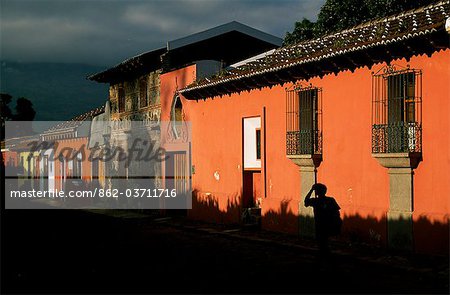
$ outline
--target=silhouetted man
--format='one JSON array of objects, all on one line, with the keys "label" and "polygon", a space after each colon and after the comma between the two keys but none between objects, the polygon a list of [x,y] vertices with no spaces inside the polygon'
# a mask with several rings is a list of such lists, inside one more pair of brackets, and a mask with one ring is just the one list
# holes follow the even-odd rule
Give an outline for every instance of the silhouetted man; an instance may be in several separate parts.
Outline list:
[{"label": "silhouetted man", "polygon": [[[327,188],[324,184],[316,183],[312,187],[306,196],[304,202],[306,207],[312,206],[314,210],[315,230],[316,237],[321,255],[324,256],[329,255],[328,242],[329,237],[339,234],[342,221],[341,221],[339,212],[340,208],[334,198],[326,196]],[[315,190],[316,198],[311,198],[312,192]]]}]

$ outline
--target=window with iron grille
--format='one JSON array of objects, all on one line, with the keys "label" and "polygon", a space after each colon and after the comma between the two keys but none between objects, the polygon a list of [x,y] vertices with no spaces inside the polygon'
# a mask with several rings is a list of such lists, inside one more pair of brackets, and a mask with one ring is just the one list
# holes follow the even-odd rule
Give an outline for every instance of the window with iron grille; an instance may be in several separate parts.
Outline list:
[{"label": "window with iron grille", "polygon": [[147,86],[147,82],[146,78],[141,78],[139,81],[139,97],[140,107],[143,108],[147,106],[148,106]]},{"label": "window with iron grille", "polygon": [[154,72],[150,73],[148,83],[148,104],[156,104],[160,102],[160,74],[159,70]]},{"label": "window with iron grille", "polygon": [[180,98],[176,92],[173,98],[171,113],[171,121],[172,131],[175,139],[177,139],[181,136],[182,132],[183,124],[183,106]]},{"label": "window with iron grille", "polygon": [[286,143],[287,155],[305,155],[322,154],[322,129],[321,88],[311,86],[305,87],[298,87],[286,91]]},{"label": "window with iron grille", "polygon": [[121,113],[125,111],[125,91],[122,85],[120,85],[118,89],[118,104],[119,112]]},{"label": "window with iron grille", "polygon": [[421,82],[422,74],[420,70],[410,69],[409,68],[397,70],[393,65],[382,69],[380,73],[373,74],[372,121],[372,153],[389,153],[422,152],[422,134],[421,101],[422,103]]},{"label": "window with iron grille", "polygon": [[155,85],[157,86],[150,86],[149,89],[149,103],[154,104],[156,104],[159,100],[159,93],[160,93],[159,89],[159,85]]},{"label": "window with iron grille", "polygon": [[256,140],[256,158],[257,160],[261,160],[261,130],[260,128],[256,128],[255,132]]}]

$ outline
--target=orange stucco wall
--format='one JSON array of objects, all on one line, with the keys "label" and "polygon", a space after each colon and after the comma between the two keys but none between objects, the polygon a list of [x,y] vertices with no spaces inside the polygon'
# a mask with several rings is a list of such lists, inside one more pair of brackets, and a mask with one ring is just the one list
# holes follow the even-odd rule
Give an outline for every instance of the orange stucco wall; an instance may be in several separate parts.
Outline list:
[{"label": "orange stucco wall", "polygon": [[[298,229],[298,207],[304,196],[300,196],[300,176],[298,167],[286,158],[285,121],[285,88],[292,84],[285,85],[196,101],[182,100],[186,119],[192,123],[192,163],[195,167],[192,183],[195,197],[194,208],[189,212],[192,217],[221,222],[239,222],[239,209],[242,192],[243,173],[242,164],[242,118],[252,116],[262,116],[264,106],[266,110],[266,167],[265,188],[267,193],[262,202],[263,228],[296,233]],[[352,72],[346,71],[306,81],[323,89],[323,161],[318,169],[318,181],[328,185],[328,194],[334,197],[342,208],[345,230],[351,235],[382,244],[386,241],[386,216],[389,206],[389,183],[388,170],[380,165],[371,155],[371,127],[372,71],[377,72],[385,64],[377,64],[370,68],[361,68]],[[424,250],[428,247],[439,248],[439,252],[448,248],[448,219],[450,212],[450,154],[449,136],[450,120],[448,115],[450,108],[449,68],[450,50],[436,52],[430,57],[424,55],[414,57],[409,61],[396,59],[395,64],[423,70],[423,161],[415,171],[414,180],[414,231],[416,248]],[[174,89],[173,82],[177,76],[178,89],[192,80],[195,65],[181,70],[162,75],[161,86],[166,81],[170,88],[161,90],[162,119],[168,119]],[[423,242],[428,233],[435,237],[436,243]]]},{"label": "orange stucco wall", "polygon": [[[414,199],[415,243],[417,247],[427,252],[436,251],[449,254],[449,246],[450,188],[450,86],[450,49],[434,54],[431,59],[423,57],[418,59],[423,65],[423,161],[415,171],[414,182],[415,194]],[[446,239],[446,243],[428,243],[442,238]]]},{"label": "orange stucco wall", "polygon": [[18,153],[14,151],[10,151],[6,150],[8,151],[3,151],[2,150],[3,164],[5,167],[9,165],[10,164],[14,167],[16,167],[18,164]]},{"label": "orange stucco wall", "polygon": [[[81,164],[82,168],[82,179],[86,181],[91,181],[92,177],[92,164],[89,160],[90,151],[87,147],[88,141],[88,137],[84,137],[80,138],[68,139],[57,140],[58,145],[54,153],[57,157],[60,155],[62,150],[64,149],[63,155],[66,156],[68,152],[72,149],[77,151],[84,150],[84,157]],[[55,161],[55,188],[61,189],[61,177],[63,177],[60,162],[57,158]],[[65,163],[66,167],[66,177],[68,173],[68,162]]]}]

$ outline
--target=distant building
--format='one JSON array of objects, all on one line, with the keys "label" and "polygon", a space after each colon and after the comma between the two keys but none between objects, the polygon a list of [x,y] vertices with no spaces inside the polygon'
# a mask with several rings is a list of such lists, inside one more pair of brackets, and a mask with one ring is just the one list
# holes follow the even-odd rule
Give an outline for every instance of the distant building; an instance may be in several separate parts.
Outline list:
[{"label": "distant building", "polygon": [[[188,192],[192,188],[190,174],[191,152],[190,137],[183,108],[184,100],[178,96],[178,90],[197,80],[217,75],[227,67],[242,60],[278,47],[283,43],[281,39],[237,22],[231,22],[208,30],[168,42],[166,47],[147,52],[131,58],[111,68],[88,77],[91,80],[110,85],[107,105],[110,112],[109,118],[113,122],[109,128],[99,123],[92,127],[96,139],[89,141],[92,148],[98,141],[104,149],[108,145],[114,149],[129,150],[138,138],[153,142],[165,149],[166,161],[147,163],[133,161],[131,165],[126,165],[125,161],[119,161],[119,154],[109,165],[106,172],[107,178],[106,182],[108,187],[119,187],[124,184],[123,179],[125,175],[127,187],[133,187],[136,178],[149,178],[145,185],[150,188],[176,188],[179,193]],[[97,122],[104,122],[107,118],[103,115]]]},{"label": "distant building", "polygon": [[[104,112],[104,107],[99,107],[76,117],[47,128],[40,133],[26,136],[6,138],[2,150],[5,166],[5,175],[9,177],[7,182],[10,189],[18,188],[24,191],[31,190],[47,191],[77,189],[88,188],[90,184],[98,179],[99,171],[102,171],[102,162],[96,161],[90,161],[87,147],[91,123],[90,122],[94,117]],[[30,126],[38,129],[45,128],[51,122],[32,122]],[[58,199],[61,203],[66,199]]]},{"label": "distant building", "polygon": [[90,128],[93,118],[104,112],[104,107],[99,107],[75,117],[70,120],[60,123],[48,129],[40,134],[40,142],[43,149],[39,151],[41,157],[45,164],[40,168],[45,171],[44,175],[48,176],[48,181],[46,189],[53,189],[64,190],[69,182],[78,181],[84,185],[98,179],[99,171],[103,171],[103,163],[98,161],[90,161],[89,157],[88,142],[90,134]]},{"label": "distant building", "polygon": [[22,187],[26,185],[31,189],[37,189],[40,187],[40,183],[38,179],[40,165],[39,156],[39,151],[30,151],[30,143],[39,142],[39,136],[35,135],[29,135],[27,136],[9,138],[5,139],[4,146],[2,153],[4,160],[5,169],[9,172],[5,175],[13,174],[19,176],[15,181],[14,179],[16,187]]}]

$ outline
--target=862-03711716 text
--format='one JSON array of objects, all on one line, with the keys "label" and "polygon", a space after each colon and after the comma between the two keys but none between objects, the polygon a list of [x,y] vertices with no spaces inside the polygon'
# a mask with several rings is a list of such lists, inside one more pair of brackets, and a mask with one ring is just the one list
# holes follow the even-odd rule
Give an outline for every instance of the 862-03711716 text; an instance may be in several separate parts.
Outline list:
[{"label": "862-03711716 text", "polygon": [[134,188],[136,189],[127,189],[123,192],[118,189],[99,189],[99,197],[112,197],[125,196],[129,198],[149,198],[172,197],[176,197],[177,193],[176,189],[149,189],[142,188],[144,189],[140,189]]},{"label": "862-03711716 text", "polygon": [[144,188],[140,189],[136,188],[132,189],[126,189],[122,191],[118,189],[108,189],[96,188],[92,190],[73,190],[65,191],[56,189],[52,190],[15,190],[10,192],[10,197],[13,198],[97,198],[117,198],[120,196],[124,196],[128,198],[159,198],[163,197],[168,198],[173,198],[177,197],[177,189],[156,189]]}]

